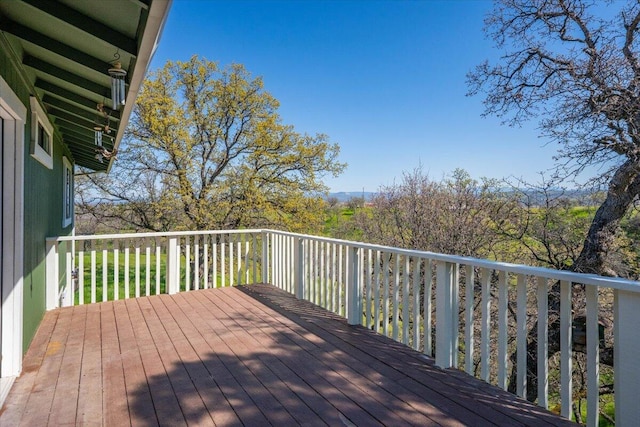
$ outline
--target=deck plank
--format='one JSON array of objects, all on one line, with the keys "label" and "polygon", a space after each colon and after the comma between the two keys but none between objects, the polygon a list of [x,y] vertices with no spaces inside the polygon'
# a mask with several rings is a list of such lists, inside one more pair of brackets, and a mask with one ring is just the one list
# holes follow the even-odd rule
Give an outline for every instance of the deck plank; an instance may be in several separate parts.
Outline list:
[{"label": "deck plank", "polygon": [[101,321],[102,355],[103,367],[102,374],[103,394],[102,399],[103,415],[102,424],[109,426],[113,425],[122,426],[130,425],[130,418],[128,408],[127,398],[123,367],[119,356],[120,350],[116,318],[116,308],[123,305],[119,302],[112,304],[107,304],[101,305]]},{"label": "deck plank", "polygon": [[574,425],[567,421],[497,388],[470,377],[459,371],[438,369],[430,358],[365,328],[347,325],[344,319],[268,285],[254,285],[145,297],[48,311],[24,360],[25,370],[12,389],[0,413],[0,425],[30,426],[79,425],[131,426],[180,425],[393,425],[439,425],[448,426],[475,425]]}]

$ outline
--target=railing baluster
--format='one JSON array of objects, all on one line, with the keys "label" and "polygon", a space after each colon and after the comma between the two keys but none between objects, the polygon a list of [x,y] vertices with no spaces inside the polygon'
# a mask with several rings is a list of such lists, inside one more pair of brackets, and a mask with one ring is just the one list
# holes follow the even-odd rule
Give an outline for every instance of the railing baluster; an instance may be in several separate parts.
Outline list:
[{"label": "railing baluster", "polygon": [[353,325],[357,325],[361,324],[362,318],[362,305],[361,284],[359,283],[360,273],[360,258],[358,248],[353,246],[348,246],[348,265],[347,270],[348,274],[347,285],[347,307],[348,305],[347,318],[348,324]]},{"label": "railing baluster", "polygon": [[145,276],[146,274],[145,281],[145,291],[147,296],[151,295],[151,249],[149,240],[145,238]]},{"label": "railing baluster", "polygon": [[108,300],[108,251],[107,247],[108,243],[104,240],[102,243],[102,301],[104,302]]},{"label": "railing baluster", "polygon": [[173,236],[168,238],[167,245],[166,279],[167,284],[166,285],[168,294],[172,295],[180,292],[180,284],[179,280],[180,276],[180,255],[178,238]]},{"label": "railing baluster", "polygon": [[327,242],[325,242],[325,258],[324,281],[324,303],[325,308],[328,308],[330,304],[329,301],[331,295],[329,285],[330,287],[330,244]]},{"label": "railing baluster", "polygon": [[364,297],[365,305],[365,327],[370,329],[372,324],[371,317],[371,296],[372,292],[371,273],[371,249],[366,250],[367,256],[364,265],[365,273],[364,271],[365,279],[365,293]]},{"label": "railing baluster", "polygon": [[517,279],[517,329],[516,333],[517,349],[517,369],[516,373],[517,379],[517,395],[524,399],[527,398],[527,314],[527,299],[526,276],[522,274],[518,274]]},{"label": "railing baluster", "polygon": [[457,351],[454,347],[455,340],[454,335],[457,335],[457,331],[454,331],[452,321],[453,319],[452,312],[454,308],[453,303],[453,290],[455,278],[455,264],[443,261],[437,261],[436,268],[436,301],[437,305],[436,316],[436,366],[446,369],[452,367],[454,360],[453,353]]},{"label": "railing baluster", "polygon": [[119,298],[119,242],[114,240],[113,247],[113,276],[114,284],[113,282],[114,296],[114,300],[118,300]]},{"label": "railing baluster", "polygon": [[599,335],[599,317],[598,286],[586,286],[585,292],[586,298],[586,331],[587,335],[586,339],[587,367],[587,426],[598,426],[599,414],[599,344],[600,340]]},{"label": "railing baluster", "polygon": [[325,299],[326,293],[324,288],[325,282],[324,278],[325,258],[325,246],[324,242],[319,242],[319,254],[320,258],[319,273],[319,302],[318,302],[320,306],[326,308]]},{"label": "railing baluster", "polygon": [[465,290],[465,370],[470,375],[474,375],[474,347],[475,343],[474,326],[474,320],[475,278],[475,272],[472,265],[466,265]]},{"label": "railing baluster", "polygon": [[452,337],[453,341],[452,346],[452,366],[456,368],[458,367],[459,329],[459,302],[460,298],[459,291],[459,264],[455,263],[452,263],[452,308],[451,312],[452,332]]},{"label": "railing baluster", "polygon": [[259,283],[258,281],[257,270],[257,261],[258,257],[257,253],[258,245],[258,240],[255,234],[253,234],[252,237],[252,277],[251,283],[254,284]]},{"label": "railing baluster", "polygon": [[80,305],[82,305],[85,303],[84,298],[85,298],[84,289],[84,278],[85,274],[84,269],[84,258],[85,252],[83,251],[85,242],[80,242],[80,246],[83,248],[78,253],[78,274],[77,272],[78,280],[78,290],[79,296],[78,300]]},{"label": "railing baluster", "polygon": [[409,325],[410,321],[409,308],[410,295],[409,284],[409,277],[410,261],[409,257],[405,255],[404,258],[404,268],[402,272],[403,276],[402,305],[403,303],[402,310],[402,343],[409,346]]},{"label": "railing baluster", "polygon": [[249,254],[250,250],[250,246],[248,238],[245,235],[245,247],[244,264],[244,268],[245,284],[250,284],[249,275],[250,269]]},{"label": "railing baluster", "polygon": [[414,350],[419,351],[420,347],[420,316],[421,312],[420,307],[420,276],[422,260],[420,257],[413,257],[413,288],[412,292],[413,300],[412,309],[413,319],[413,346]]},{"label": "railing baluster", "polygon": [[304,247],[304,284],[305,282],[304,291],[304,299],[309,301],[311,297],[311,280],[312,282],[311,273],[311,258],[313,251],[313,245],[311,241],[305,238]]},{"label": "railing baluster", "polygon": [[[190,237],[185,235],[185,245],[184,243],[185,251],[185,289],[192,289],[191,276],[191,257],[190,250],[191,252]],[[194,284],[193,289],[198,289],[197,284]]]},{"label": "railing baluster", "polygon": [[[210,236],[206,235],[202,237],[205,239],[203,245],[203,263],[202,267],[203,271],[203,284],[202,288],[207,290],[209,283],[209,253],[210,255],[209,246],[209,242]],[[200,286],[197,286],[196,289],[200,289]]]},{"label": "railing baluster", "polygon": [[229,285],[232,286],[234,285],[234,236],[231,234],[229,234],[228,248],[229,250],[229,281],[230,279]]},{"label": "railing baluster", "polygon": [[211,271],[212,279],[212,287],[217,289],[220,285],[218,279],[218,248],[219,247],[218,242],[220,234],[215,235],[211,236],[212,242],[211,244],[212,248],[212,267]]},{"label": "railing baluster", "polygon": [[344,275],[344,258],[343,254],[345,250],[345,246],[342,244],[339,245],[338,262],[338,269],[339,267],[338,275],[339,279],[338,280],[338,296],[340,312],[340,316],[346,316],[346,307],[344,303],[344,282],[345,284]]},{"label": "railing baluster", "polygon": [[240,285],[242,281],[241,282],[242,274],[242,269],[241,265],[242,261],[242,256],[241,241],[242,235],[238,234],[236,236],[236,249],[237,263],[236,272],[237,276],[236,285]]},{"label": "railing baluster", "polygon": [[572,402],[572,394],[573,386],[572,382],[573,374],[572,321],[572,300],[571,283],[566,281],[561,281],[560,286],[560,330],[561,348],[560,355],[561,359],[560,363],[561,387],[560,385],[561,399],[561,415],[567,418],[571,418]]},{"label": "railing baluster", "polygon": [[73,272],[73,253],[71,247],[73,242],[67,242],[66,248],[65,265],[65,276],[66,288],[65,290],[66,294],[64,297],[64,306],[73,306],[75,297],[74,285]]},{"label": "railing baluster", "polygon": [[481,274],[481,285],[482,289],[481,310],[482,321],[481,326],[481,378],[488,383],[490,380],[490,353],[491,311],[490,278],[491,280],[491,273],[489,269],[483,268]]},{"label": "railing baluster", "polygon": [[425,264],[425,276],[424,283],[423,302],[424,300],[423,308],[424,330],[423,334],[424,336],[424,354],[431,356],[433,355],[432,328],[432,299],[433,277],[433,271],[432,260],[427,258]]},{"label": "railing baluster", "polygon": [[507,286],[508,278],[506,272],[500,270],[499,274],[498,287],[498,358],[497,362],[498,370],[498,386],[505,390],[507,389],[507,366],[508,362],[507,355],[507,326],[508,290]]},{"label": "railing baluster", "polygon": [[[155,245],[155,259],[156,263],[155,267],[155,291],[156,295],[161,294],[161,247],[157,239],[154,239]],[[187,267],[189,264],[189,256],[187,256]],[[188,278],[188,272],[187,275]]]},{"label": "railing baluster", "polygon": [[388,254],[384,253],[383,264],[384,279],[383,288],[383,335],[389,336],[389,291],[389,261]]},{"label": "railing baluster", "polygon": [[201,236],[195,236],[194,241],[194,278],[193,282],[196,289],[200,289],[200,244]]},{"label": "railing baluster", "polygon": [[91,249],[91,303],[96,303],[96,279],[97,281],[96,274],[96,250],[94,246],[94,242],[92,241],[90,251]]},{"label": "railing baluster", "polygon": [[226,286],[225,263],[226,259],[225,258],[225,239],[223,234],[221,234],[220,237],[220,245],[221,255],[220,259],[221,271],[221,286],[224,287]]},{"label": "railing baluster", "polygon": [[331,243],[331,256],[330,260],[331,264],[331,271],[329,280],[330,282],[330,288],[331,310],[333,313],[340,314],[339,291],[339,268],[338,253],[340,249],[338,245],[334,242],[335,243]]},{"label": "railing baluster", "polygon": [[538,326],[537,341],[537,349],[538,359],[537,363],[538,383],[538,405],[546,409],[548,408],[548,320],[547,279],[538,275],[537,280]]},{"label": "railing baluster", "polygon": [[640,329],[640,293],[636,290],[621,290],[615,289],[614,295],[614,354],[615,420],[619,426],[635,425],[640,418],[640,405],[638,405],[638,391],[640,387],[640,369],[637,368],[638,360],[637,356],[640,352],[640,341],[637,336]]},{"label": "railing baluster", "polygon": [[135,294],[136,298],[140,297],[140,245],[140,241],[139,240],[135,240]]},{"label": "railing baluster", "polygon": [[312,302],[315,304],[319,304],[320,290],[319,282],[320,272],[320,244],[316,239],[314,242],[314,261],[313,276],[314,274],[313,283],[313,298]]},{"label": "railing baluster", "polygon": [[130,298],[130,252],[129,241],[125,239],[124,244],[125,244],[124,251],[124,279],[125,295],[125,299]]},{"label": "railing baluster", "polygon": [[380,275],[380,250],[375,250],[374,279],[375,277],[374,284],[373,292],[374,306],[374,317],[373,321],[375,326],[375,331],[380,334],[380,288],[381,284]]},{"label": "railing baluster", "polygon": [[400,299],[399,295],[400,287],[400,256],[395,253],[394,258],[395,258],[394,263],[393,298],[393,308],[392,312],[393,317],[392,322],[392,338],[397,341],[399,340],[399,303]]}]

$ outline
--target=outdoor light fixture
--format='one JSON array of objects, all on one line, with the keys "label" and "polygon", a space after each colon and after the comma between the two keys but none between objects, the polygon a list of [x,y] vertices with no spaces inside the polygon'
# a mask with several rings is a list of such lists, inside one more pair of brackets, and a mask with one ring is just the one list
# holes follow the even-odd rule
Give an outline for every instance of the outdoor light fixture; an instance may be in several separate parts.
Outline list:
[{"label": "outdoor light fixture", "polygon": [[123,69],[120,60],[119,62],[120,56],[117,52],[114,56],[115,58],[115,62],[113,62],[113,67],[108,69],[108,72],[111,78],[112,109],[116,110],[125,104],[125,79],[127,72]]}]

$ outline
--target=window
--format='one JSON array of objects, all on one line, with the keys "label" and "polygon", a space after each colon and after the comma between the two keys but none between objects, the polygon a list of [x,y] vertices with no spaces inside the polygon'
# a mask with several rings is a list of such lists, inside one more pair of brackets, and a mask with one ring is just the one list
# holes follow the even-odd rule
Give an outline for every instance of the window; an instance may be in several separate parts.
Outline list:
[{"label": "window", "polygon": [[63,157],[63,223],[63,227],[69,226],[73,221],[73,167],[69,160],[65,157]]},{"label": "window", "polygon": [[30,97],[31,113],[31,155],[42,164],[49,169],[53,169],[53,142],[52,138],[53,132],[53,127],[49,121],[44,111],[35,97]]}]

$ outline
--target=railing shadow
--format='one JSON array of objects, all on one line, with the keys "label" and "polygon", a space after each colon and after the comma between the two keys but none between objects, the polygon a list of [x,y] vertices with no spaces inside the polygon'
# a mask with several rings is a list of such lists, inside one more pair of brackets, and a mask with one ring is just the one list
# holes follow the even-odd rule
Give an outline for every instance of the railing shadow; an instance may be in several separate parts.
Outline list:
[{"label": "railing shadow", "polygon": [[[335,315],[267,285],[239,286],[219,299],[210,291],[198,291],[202,303],[188,313],[192,322],[199,322],[198,331],[166,351],[181,356],[157,374],[149,376],[133,390],[129,408],[132,424],[143,425],[303,425],[495,425],[536,424],[571,425],[570,421],[563,420],[510,394],[456,371],[438,369],[431,360],[398,343],[360,327],[349,326]],[[168,354],[162,354],[162,360],[171,360]],[[190,307],[182,301],[183,312]],[[186,298],[181,294],[174,296],[178,300]]]}]

